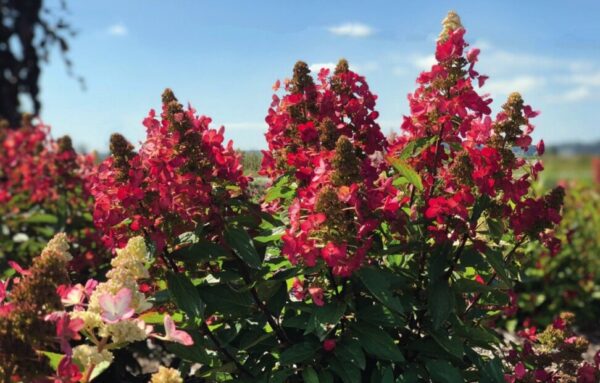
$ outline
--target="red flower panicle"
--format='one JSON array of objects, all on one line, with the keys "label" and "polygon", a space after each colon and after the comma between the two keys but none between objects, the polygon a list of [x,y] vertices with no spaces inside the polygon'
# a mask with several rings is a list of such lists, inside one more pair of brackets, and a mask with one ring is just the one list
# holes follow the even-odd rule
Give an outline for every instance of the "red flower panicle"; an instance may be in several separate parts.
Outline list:
[{"label": "red flower panicle", "polygon": [[[283,253],[294,263],[301,262],[312,267],[322,258],[335,275],[348,276],[360,266],[372,242],[372,234],[385,214],[393,216],[402,202],[398,193],[380,174],[386,165],[382,160],[387,143],[376,120],[378,112],[374,110],[376,98],[370,91],[365,79],[351,70],[345,60],[341,60],[332,75],[327,68],[321,70],[315,83],[305,62],[295,64],[293,78],[284,86],[287,93],[281,97],[275,95],[266,119],[269,126],[266,136],[269,148],[264,154],[261,172],[274,182],[284,176],[297,185],[296,194],[288,209],[290,224],[283,238]],[[264,205],[267,210],[279,210],[279,200]]]},{"label": "red flower panicle", "polygon": [[[50,136],[50,127],[41,123],[35,125],[30,117],[25,115],[21,127],[17,129],[10,129],[0,126],[0,212],[6,222],[10,237],[18,233],[24,234],[30,239],[42,236],[38,241],[45,242],[50,239],[26,221],[34,215],[42,213],[45,217],[54,216],[62,227],[78,245],[73,251],[74,259],[71,266],[79,270],[99,260],[103,252],[99,235],[89,227],[84,215],[92,209],[93,203],[89,188],[90,175],[94,173],[95,163],[95,156],[78,154],[74,149],[70,138],[65,136],[55,140]],[[18,258],[16,254],[10,254],[8,258]]]},{"label": "red flower panicle", "polygon": [[205,225],[207,234],[220,235],[224,218],[232,212],[226,208],[228,201],[244,193],[249,180],[243,175],[239,154],[234,150],[231,140],[224,146],[223,127],[218,130],[210,128],[211,119],[205,116],[197,116],[194,109],[190,107],[185,110],[168,88],[164,93],[162,112],[159,119],[153,109],[144,121],[148,133],[138,152],[120,135],[112,135],[111,140],[111,156],[102,163],[93,183],[92,192],[95,198],[94,216],[95,224],[104,232],[103,241],[111,248],[122,247],[130,236],[139,234],[149,236],[160,250],[184,232],[192,230],[199,225]]},{"label": "red flower panicle", "polygon": [[[430,221],[429,229],[437,242],[452,242],[464,236],[473,236],[479,217],[472,217],[476,203],[487,204],[488,218],[493,221],[509,220],[514,233],[519,236],[525,233],[542,238],[547,245],[554,249],[557,245],[547,230],[560,219],[559,213],[562,202],[557,197],[548,202],[548,197],[537,199],[530,198],[531,184],[543,167],[540,163],[531,164],[523,157],[515,153],[517,149],[528,151],[532,143],[531,134],[534,128],[529,120],[539,114],[525,104],[518,93],[512,93],[495,118],[491,119],[490,98],[486,95],[480,96],[475,89],[481,87],[487,78],[474,69],[480,50],[476,49],[467,50],[468,45],[464,39],[465,32],[456,13],[450,12],[443,23],[444,27],[436,48],[436,62],[429,71],[422,72],[417,80],[418,86],[415,92],[409,95],[410,115],[403,119],[402,132],[389,147],[391,157],[403,156],[411,167],[419,173],[423,186],[424,216]],[[542,141],[536,149],[541,154],[544,150]]]}]

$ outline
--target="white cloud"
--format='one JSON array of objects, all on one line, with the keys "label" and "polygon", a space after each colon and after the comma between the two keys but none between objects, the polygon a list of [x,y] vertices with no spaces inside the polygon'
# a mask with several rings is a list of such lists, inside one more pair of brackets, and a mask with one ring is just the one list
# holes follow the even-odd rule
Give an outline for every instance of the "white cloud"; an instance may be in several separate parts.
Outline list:
[{"label": "white cloud", "polygon": [[346,23],[336,26],[330,27],[329,29],[330,33],[340,36],[345,36],[359,38],[367,37],[373,34],[374,30],[369,26],[365,24],[359,23],[353,22],[355,23]]},{"label": "white cloud", "polygon": [[574,102],[583,100],[587,98],[591,95],[590,89],[584,86],[582,86],[571,90],[567,92],[563,95],[564,100],[567,101]]},{"label": "white cloud", "polygon": [[559,79],[562,82],[569,84],[584,85],[589,86],[600,87],[600,70],[596,71],[589,71],[583,75],[581,72],[573,73],[567,76],[564,76]]},{"label": "white cloud", "polygon": [[128,35],[128,30],[126,26],[122,23],[117,23],[110,26],[106,29],[106,33],[109,35],[114,36],[124,36]]},{"label": "white cloud", "polygon": [[546,84],[546,79],[538,76],[523,75],[511,78],[490,79],[483,88],[485,92],[489,92],[493,95],[496,94],[507,95],[513,92],[520,92],[525,93],[540,88]]},{"label": "white cloud", "polygon": [[[321,69],[324,68],[329,69],[332,74],[335,69],[338,63],[330,62],[323,62],[321,63],[314,63],[309,66],[310,71],[314,74],[318,74]],[[357,73],[373,71],[378,69],[378,64],[374,62],[368,62],[362,65],[356,65],[350,64],[349,69]]]},{"label": "white cloud", "polygon": [[309,68],[311,72],[316,73],[317,73],[323,68],[329,69],[332,73],[334,71],[337,64],[333,62],[326,62],[324,63],[315,63],[310,65]]},{"label": "white cloud", "polygon": [[422,70],[427,70],[431,69],[431,66],[435,64],[437,62],[434,55],[432,53],[431,55],[421,56],[416,56],[412,59],[412,63],[415,68]]},{"label": "white cloud", "polygon": [[573,88],[568,90],[563,93],[558,95],[551,98],[550,101],[557,103],[570,102],[578,102],[583,101],[591,97],[592,93],[589,87],[585,86],[578,86],[580,87]]}]

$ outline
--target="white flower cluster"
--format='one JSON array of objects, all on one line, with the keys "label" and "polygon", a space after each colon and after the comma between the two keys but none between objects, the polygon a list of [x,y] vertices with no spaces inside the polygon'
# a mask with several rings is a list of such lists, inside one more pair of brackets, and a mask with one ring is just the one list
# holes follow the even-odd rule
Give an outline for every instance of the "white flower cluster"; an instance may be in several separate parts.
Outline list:
[{"label": "white flower cluster", "polygon": [[150,383],[183,383],[183,380],[179,371],[171,368],[167,368],[161,366],[158,371],[152,375]]},{"label": "white flower cluster", "polygon": [[83,344],[73,348],[73,358],[77,360],[84,366],[96,366],[103,362],[112,362],[113,356],[111,352],[107,350],[103,350],[99,351],[97,347],[92,345]]},{"label": "white flower cluster", "polygon": [[449,30],[456,30],[463,27],[459,15],[454,11],[449,11],[446,17],[442,21],[442,30],[438,38],[438,41],[443,41],[447,39],[449,34]]},{"label": "white flower cluster", "polygon": [[[147,259],[147,250],[143,237],[135,237],[129,240],[125,248],[117,250],[117,256],[111,260],[112,269],[107,274],[107,281],[98,284],[91,293],[86,310],[77,310],[70,312],[71,319],[81,319],[84,323],[84,330],[89,334],[95,334],[102,339],[110,339],[110,344],[117,347],[133,342],[145,340],[153,329],[140,319],[131,319],[121,320],[114,323],[108,323],[102,319],[102,309],[100,303],[101,297],[106,294],[115,295],[124,288],[131,290],[131,307],[139,314],[153,307],[147,300],[144,294],[139,292],[138,280],[150,277],[145,266]],[[81,345],[74,348],[73,357],[86,367],[99,361],[112,361],[112,353],[104,348],[99,354],[96,346]]]},{"label": "white flower cluster", "polygon": [[58,233],[51,239],[43,250],[41,254],[41,258],[55,257],[59,258],[66,263],[70,262],[73,258],[69,251],[69,245],[67,239],[66,233]]}]

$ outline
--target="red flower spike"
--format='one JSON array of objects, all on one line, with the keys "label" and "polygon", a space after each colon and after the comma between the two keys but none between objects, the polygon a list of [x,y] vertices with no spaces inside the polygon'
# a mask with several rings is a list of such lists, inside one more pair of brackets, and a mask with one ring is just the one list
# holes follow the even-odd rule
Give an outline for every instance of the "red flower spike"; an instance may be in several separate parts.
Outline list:
[{"label": "red flower spike", "polygon": [[146,234],[154,241],[157,247],[161,249],[183,232],[192,230],[198,225],[206,225],[212,229],[212,235],[221,237],[226,203],[231,199],[244,194],[249,180],[243,174],[239,155],[234,149],[231,142],[224,146],[223,127],[217,130],[210,128],[211,119],[204,116],[197,116],[192,108],[184,109],[169,89],[163,95],[163,109],[159,120],[153,110],[144,121],[147,132],[146,140],[142,144],[138,153],[134,152],[133,147],[120,135],[111,136],[111,156],[100,165],[98,173],[93,180],[92,193],[95,198],[94,220],[97,227],[104,233],[103,240],[109,248],[122,247],[130,236]]}]

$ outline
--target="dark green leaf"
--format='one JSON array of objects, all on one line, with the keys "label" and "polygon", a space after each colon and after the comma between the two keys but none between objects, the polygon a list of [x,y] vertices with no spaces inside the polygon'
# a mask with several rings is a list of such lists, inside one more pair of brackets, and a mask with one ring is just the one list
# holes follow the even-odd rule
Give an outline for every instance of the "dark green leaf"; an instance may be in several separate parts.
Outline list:
[{"label": "dark green leaf", "polygon": [[385,273],[372,267],[366,267],[359,270],[358,275],[361,280],[374,297],[387,307],[399,314],[403,314],[404,310],[400,301],[393,293],[390,289],[390,279],[386,278]]},{"label": "dark green leaf", "polygon": [[315,370],[311,367],[308,367],[303,370],[302,375],[303,381],[306,383],[319,383],[319,378]]},{"label": "dark green leaf", "polygon": [[459,369],[455,367],[447,361],[441,360],[428,360],[426,363],[426,367],[429,373],[431,378],[434,383],[462,383],[465,381]]},{"label": "dark green leaf", "polygon": [[212,286],[200,286],[197,290],[199,294],[206,303],[206,309],[208,314],[211,315],[217,312],[223,315],[240,317],[247,316],[250,309],[253,304],[253,300],[249,291],[235,291],[227,285],[216,285]]},{"label": "dark green leaf", "polygon": [[226,249],[214,243],[194,243],[194,244],[180,248],[172,252],[171,254],[175,259],[184,261],[185,262],[204,262],[222,257],[226,257],[229,255]]},{"label": "dark green leaf", "polygon": [[[391,328],[398,328],[404,325],[405,321],[402,317],[381,304],[371,304],[367,306],[361,306],[358,311],[358,318],[362,321],[364,321],[374,325]],[[368,302],[372,303],[376,302]]]},{"label": "dark green leaf", "polygon": [[255,248],[252,240],[246,231],[240,228],[230,227],[225,232],[225,240],[229,246],[231,246],[238,257],[250,267],[254,269],[259,269],[261,265],[261,260]]},{"label": "dark green leaf", "polygon": [[346,363],[356,365],[362,370],[366,367],[366,358],[359,341],[352,339],[345,339],[336,345],[335,352],[336,357],[340,360]]},{"label": "dark green leaf", "polygon": [[195,339],[195,344],[191,346],[187,347],[177,343],[171,342],[166,342],[166,347],[168,351],[176,355],[180,358],[184,360],[196,363],[208,364],[210,363],[210,359],[207,354],[205,348],[200,346]]},{"label": "dark green leaf", "polygon": [[334,378],[332,374],[328,371],[327,370],[323,370],[319,372],[319,379],[320,383],[334,383]]},{"label": "dark green leaf", "polygon": [[439,329],[443,323],[447,320],[454,307],[454,297],[447,280],[438,280],[429,287],[429,291],[428,308],[432,318],[434,329]]},{"label": "dark green leaf", "polygon": [[169,272],[167,275],[167,283],[168,289],[179,308],[186,313],[189,318],[203,318],[205,305],[201,299],[196,288],[188,277],[180,273]]},{"label": "dark green leaf", "polygon": [[330,367],[333,372],[340,377],[343,383],[361,383],[361,372],[356,366],[347,364],[340,361],[334,358],[330,362]]},{"label": "dark green leaf", "polygon": [[404,360],[404,356],[390,335],[386,332],[374,326],[364,323],[353,325],[353,329],[365,351],[370,354],[385,360],[402,362]]},{"label": "dark green leaf", "polygon": [[318,343],[305,341],[306,342],[299,343],[292,346],[283,351],[280,356],[280,362],[282,365],[286,365],[295,363],[299,363],[314,357],[319,348]]},{"label": "dark green leaf", "polygon": [[510,283],[510,279],[508,273],[508,269],[503,257],[502,253],[494,250],[488,249],[484,254],[485,258],[495,271],[500,278],[505,282]]}]

